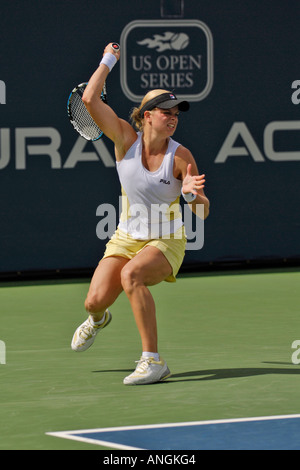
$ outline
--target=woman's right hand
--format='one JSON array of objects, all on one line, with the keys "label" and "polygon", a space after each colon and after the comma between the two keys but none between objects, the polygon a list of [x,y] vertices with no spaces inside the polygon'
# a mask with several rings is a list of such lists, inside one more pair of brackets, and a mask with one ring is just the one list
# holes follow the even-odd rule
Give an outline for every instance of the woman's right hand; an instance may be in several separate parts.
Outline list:
[{"label": "woman's right hand", "polygon": [[103,54],[104,55],[106,53],[110,53],[114,54],[118,61],[120,58],[120,49],[116,50],[112,47],[113,46],[111,45],[115,43],[110,43],[105,47]]}]

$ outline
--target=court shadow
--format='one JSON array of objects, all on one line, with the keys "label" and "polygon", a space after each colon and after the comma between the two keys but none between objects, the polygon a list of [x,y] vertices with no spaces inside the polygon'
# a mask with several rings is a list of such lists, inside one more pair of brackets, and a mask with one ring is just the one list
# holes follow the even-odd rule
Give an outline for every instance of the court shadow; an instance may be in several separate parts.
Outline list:
[{"label": "court shadow", "polygon": [[[300,375],[300,367],[296,368],[264,368],[240,368],[218,369],[212,369],[192,371],[184,372],[176,374],[172,374],[170,378],[165,383],[179,382],[188,381],[200,381],[217,380],[226,379],[241,378],[265,375]],[[291,365],[292,367],[296,366]]]},{"label": "court shadow", "polygon": [[[264,367],[260,368],[236,368],[214,369],[205,369],[172,374],[168,379],[158,383],[163,384],[179,382],[206,381],[249,377],[265,375],[300,375],[300,368],[290,363],[276,363],[279,364],[283,364],[290,365],[290,368],[274,368],[276,367],[268,368]],[[104,370],[95,370],[91,373],[112,373],[121,372],[125,374],[133,372],[133,369],[108,369]],[[275,363],[269,362],[269,364],[277,364]],[[266,364],[268,362],[262,362]]]},{"label": "court shadow", "polygon": [[134,369],[132,368],[130,369],[114,369],[100,370],[96,370],[90,371],[93,373],[111,373],[120,372],[124,373],[133,372]]}]

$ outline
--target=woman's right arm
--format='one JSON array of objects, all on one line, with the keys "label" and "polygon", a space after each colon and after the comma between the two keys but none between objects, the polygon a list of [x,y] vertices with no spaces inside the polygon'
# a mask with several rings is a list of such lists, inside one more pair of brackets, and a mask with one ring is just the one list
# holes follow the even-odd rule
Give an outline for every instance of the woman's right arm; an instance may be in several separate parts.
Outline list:
[{"label": "woman's right arm", "polygon": [[[110,106],[109,106],[100,99],[101,92],[105,81],[109,73],[109,67],[101,63],[90,79],[83,95],[82,99],[87,109],[94,120],[107,137],[113,141],[115,145],[116,155],[117,160],[121,160],[136,139],[136,133],[132,126],[127,122],[119,118]],[[112,52],[118,60],[120,52],[113,51],[110,44],[104,49],[104,54],[107,52]]]}]

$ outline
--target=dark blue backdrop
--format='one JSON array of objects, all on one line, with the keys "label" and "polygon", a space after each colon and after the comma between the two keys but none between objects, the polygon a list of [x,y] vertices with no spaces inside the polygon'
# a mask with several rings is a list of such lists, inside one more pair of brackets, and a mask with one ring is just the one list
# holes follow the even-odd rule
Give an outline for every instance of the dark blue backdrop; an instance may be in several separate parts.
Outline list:
[{"label": "dark blue backdrop", "polygon": [[100,219],[96,214],[98,205],[110,203],[117,207],[120,188],[112,160],[113,146],[106,137],[98,147],[79,139],[69,124],[66,113],[66,100],[73,86],[88,79],[98,64],[104,47],[109,41],[120,41],[122,48],[122,61],[114,69],[108,79],[109,103],[126,120],[131,109],[150,86],[167,85],[177,93],[191,99],[191,112],[181,116],[175,139],[192,150],[201,172],[205,172],[207,180],[206,192],[211,201],[211,213],[205,224],[205,242],[202,250],[187,250],[185,266],[233,261],[299,259],[299,203],[300,121],[299,117],[300,59],[300,5],[298,1],[270,0],[261,1],[211,0],[159,1],[143,2],[131,0],[129,9],[124,1],[107,2],[90,0],[15,0],[1,5],[0,78],[0,273],[91,268],[95,266],[102,255],[106,241],[97,239],[96,226]]}]

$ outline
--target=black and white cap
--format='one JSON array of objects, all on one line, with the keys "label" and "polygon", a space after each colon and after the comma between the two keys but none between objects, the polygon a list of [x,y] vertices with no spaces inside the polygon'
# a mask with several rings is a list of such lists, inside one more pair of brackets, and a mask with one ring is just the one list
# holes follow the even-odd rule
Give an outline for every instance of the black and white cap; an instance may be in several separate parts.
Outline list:
[{"label": "black and white cap", "polygon": [[182,112],[188,111],[190,106],[188,101],[178,99],[175,94],[171,93],[163,93],[150,100],[144,105],[140,111],[140,115],[143,117],[145,111],[150,111],[157,107],[163,109],[170,109],[176,106],[178,106],[179,111],[184,111]]}]

